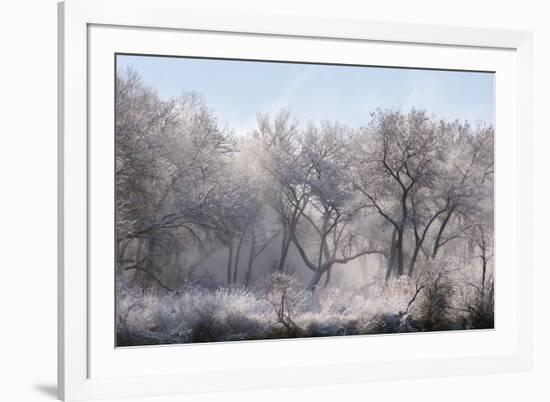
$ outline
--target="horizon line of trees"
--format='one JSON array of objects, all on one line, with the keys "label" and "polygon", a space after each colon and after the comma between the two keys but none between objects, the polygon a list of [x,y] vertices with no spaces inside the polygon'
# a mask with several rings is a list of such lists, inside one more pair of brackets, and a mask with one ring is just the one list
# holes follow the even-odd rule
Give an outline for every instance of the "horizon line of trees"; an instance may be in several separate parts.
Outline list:
[{"label": "horizon line of trees", "polygon": [[347,264],[369,255],[378,256],[385,269],[385,278],[412,276],[426,264],[451,256],[464,255],[480,264],[482,293],[493,254],[493,222],[494,130],[490,125],[435,119],[425,111],[413,109],[409,113],[393,110],[377,110],[368,116],[365,127],[355,129],[336,122],[321,122],[302,125],[285,109],[275,115],[257,114],[257,128],[241,137],[221,124],[199,95],[191,92],[166,101],[144,84],[135,70],[117,73],[116,99],[116,271],[131,273],[130,286],[154,286],[173,291],[189,281],[201,281],[200,266],[215,252],[226,250],[226,265],[220,266],[227,284],[252,285],[256,260],[268,249],[277,249],[278,257],[270,269],[281,272],[290,271],[289,256],[291,250],[300,256],[300,269],[310,272],[306,290],[315,291],[322,279],[328,287],[334,266]]}]

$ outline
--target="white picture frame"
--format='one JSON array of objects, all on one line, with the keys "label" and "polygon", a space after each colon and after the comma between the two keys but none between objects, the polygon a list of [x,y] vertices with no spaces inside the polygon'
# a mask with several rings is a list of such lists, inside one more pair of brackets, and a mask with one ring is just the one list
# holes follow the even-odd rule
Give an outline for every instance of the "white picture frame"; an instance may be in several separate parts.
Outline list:
[{"label": "white picture frame", "polygon": [[[531,36],[530,32],[343,20],[325,20],[295,16],[234,14],[193,9],[177,0],[70,0],[59,4],[59,249],[58,390],[60,399],[73,400],[102,398],[155,396],[184,393],[353,382],[376,380],[530,370],[532,361],[531,306],[531,107]],[[112,299],[106,296],[102,304],[94,294],[113,294],[112,283],[91,268],[97,259],[96,249],[90,249],[90,239],[112,236],[109,227],[96,224],[96,216],[111,213],[97,208],[97,189],[92,182],[101,172],[96,162],[109,155],[109,145],[97,154],[98,144],[108,144],[109,135],[97,142],[112,126],[107,106],[105,115],[97,105],[107,105],[112,88],[101,84],[108,81],[101,72],[114,53],[127,50],[161,54],[177,54],[188,35],[198,38],[204,35],[227,42],[223,49],[208,48],[210,41],[198,42],[205,52],[220,52],[229,57],[281,57],[287,60],[318,59],[315,53],[299,52],[305,40],[313,47],[332,46],[334,61],[351,62],[351,49],[367,45],[375,63],[424,67],[495,70],[503,79],[496,85],[496,149],[497,169],[513,179],[507,194],[496,192],[497,217],[495,233],[503,240],[497,243],[497,274],[502,285],[497,291],[496,331],[488,332],[355,337],[242,343],[238,345],[197,345],[138,348],[115,351],[108,310]],[[398,357],[383,353],[389,346],[397,349],[415,347],[416,353]],[[499,321],[498,310],[505,302],[507,315]],[[509,223],[505,226],[499,214],[508,216]],[[433,344],[434,353],[421,348]],[[163,370],[149,369],[162,363]],[[99,195],[109,197],[111,188]]]}]

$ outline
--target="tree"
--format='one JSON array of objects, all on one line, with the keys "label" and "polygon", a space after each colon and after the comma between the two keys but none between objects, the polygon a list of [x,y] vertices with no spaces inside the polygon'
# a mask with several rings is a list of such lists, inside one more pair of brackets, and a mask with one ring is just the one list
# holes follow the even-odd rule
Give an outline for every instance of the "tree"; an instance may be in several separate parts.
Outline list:
[{"label": "tree", "polygon": [[[153,90],[145,86],[134,71],[130,70],[125,73],[119,72],[117,80],[116,132],[117,243],[118,261],[126,271],[130,267],[154,279],[159,277],[155,261],[159,247],[163,249],[162,266],[166,264],[166,254],[183,248],[190,243],[200,243],[211,238],[211,233],[216,230],[213,212],[217,211],[224,171],[229,157],[235,151],[230,132],[219,126],[215,117],[197,94],[185,93],[178,99],[167,101],[161,100]],[[135,251],[133,259],[126,252],[130,243]]]},{"label": "tree", "polygon": [[[297,210],[305,228],[314,240],[311,244],[306,246],[304,240],[296,230],[289,233],[306,267],[312,271],[313,275],[307,287],[308,290],[314,291],[321,277],[326,273],[326,285],[328,285],[332,267],[336,264],[346,264],[361,256],[381,252],[370,248],[368,242],[358,233],[353,231],[353,222],[363,208],[363,204],[356,202],[353,189],[347,176],[349,165],[347,141],[350,134],[348,129],[338,124],[323,123],[320,128],[309,126],[302,140],[302,165],[307,167],[307,174],[295,181],[286,183],[285,192],[292,195],[288,200],[293,209]],[[301,203],[302,197],[307,199],[309,203]]]},{"label": "tree", "polygon": [[405,259],[404,247],[406,231],[411,224],[411,208],[414,213],[412,217],[416,243],[409,269],[410,274],[427,232],[435,217],[429,217],[422,230],[418,208],[421,197],[421,189],[428,187],[434,178],[435,159],[440,151],[441,129],[428,118],[425,112],[414,110],[405,115],[399,112],[387,111],[378,111],[372,115],[372,120],[368,128],[364,129],[357,138],[355,150],[354,186],[362,194],[368,206],[376,211],[393,229],[389,255],[388,274],[394,271],[397,276],[404,275]]},{"label": "tree", "polygon": [[253,221],[252,216],[250,212],[258,208],[258,202],[254,188],[249,179],[246,175],[235,171],[235,167],[227,166],[228,170],[225,175],[224,182],[213,203],[213,207],[210,212],[210,216],[216,237],[219,242],[228,249],[227,266],[227,284],[237,283],[238,271],[238,266],[241,249],[243,243],[248,229]]},{"label": "tree", "polygon": [[471,223],[469,217],[488,205],[492,209],[493,197],[494,139],[493,127],[480,125],[473,129],[468,123],[462,124],[456,122],[449,126],[449,133],[446,138],[445,147],[442,153],[444,157],[441,169],[440,179],[436,185],[438,194],[433,195],[447,205],[445,212],[438,217],[437,229],[432,247],[431,258],[436,258],[441,248],[453,240],[460,239],[470,227]]},{"label": "tree", "polygon": [[279,223],[281,227],[281,242],[279,259],[277,265],[277,271],[284,272],[286,265],[286,261],[292,241],[292,234],[296,231],[301,215],[300,211],[309,203],[308,195],[304,188],[305,184],[301,179],[309,174],[307,166],[303,165],[302,151],[300,141],[301,134],[298,123],[287,110],[281,110],[274,118],[272,122],[267,114],[258,114],[258,128],[253,132],[253,137],[260,151],[259,156],[258,167],[265,173],[263,187],[264,199],[276,212],[279,217]]},{"label": "tree", "polygon": [[[412,276],[420,254],[433,260],[444,245],[460,237],[468,227],[468,216],[479,208],[480,203],[492,196],[486,192],[487,185],[492,179],[493,158],[492,149],[493,128],[481,126],[474,130],[470,125],[457,122],[449,123],[429,118],[424,111],[413,110],[407,114],[390,111],[379,111],[373,114],[371,124],[358,135],[355,147],[354,181],[357,189],[361,192],[369,207],[375,210],[392,229],[386,278],[393,272],[398,276],[405,274],[405,267],[408,266],[407,275]],[[405,249],[410,249],[410,255],[406,255]],[[430,251],[425,247],[428,242]]]},{"label": "tree", "polygon": [[485,295],[488,265],[493,256],[493,241],[491,228],[481,223],[477,223],[471,227],[470,235],[477,250],[476,257],[480,259],[481,265],[481,282],[480,286],[481,292],[480,291],[482,300]]}]

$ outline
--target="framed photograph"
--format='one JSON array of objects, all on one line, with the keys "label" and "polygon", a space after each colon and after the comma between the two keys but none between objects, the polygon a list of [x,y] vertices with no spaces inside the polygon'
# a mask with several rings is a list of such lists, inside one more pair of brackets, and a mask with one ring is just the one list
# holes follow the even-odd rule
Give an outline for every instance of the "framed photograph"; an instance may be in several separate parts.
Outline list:
[{"label": "framed photograph", "polygon": [[150,396],[185,393],[528,370],[531,366],[531,34],[527,32],[284,16],[230,14],[189,9],[179,1],[69,0],[59,5],[59,397],[65,400]]}]

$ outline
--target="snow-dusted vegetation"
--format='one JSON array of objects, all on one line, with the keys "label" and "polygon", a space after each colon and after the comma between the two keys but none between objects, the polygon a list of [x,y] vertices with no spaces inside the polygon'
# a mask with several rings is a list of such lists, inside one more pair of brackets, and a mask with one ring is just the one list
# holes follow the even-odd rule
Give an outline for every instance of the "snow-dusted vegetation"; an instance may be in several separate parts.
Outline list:
[{"label": "snow-dusted vegetation", "polygon": [[493,128],[489,125],[439,119],[422,110],[378,110],[365,117],[365,126],[356,129],[337,122],[298,122],[287,109],[272,115],[258,113],[256,129],[239,135],[219,120],[197,93],[186,93],[167,101],[143,83],[135,70],[118,71],[116,101],[116,307],[117,341],[118,346],[369,334],[483,328],[493,328],[494,299],[493,234]]}]

